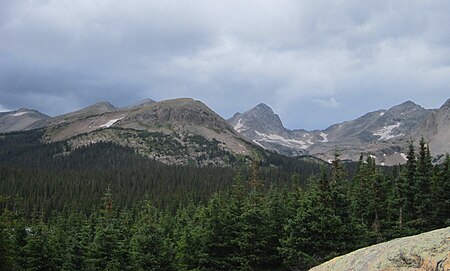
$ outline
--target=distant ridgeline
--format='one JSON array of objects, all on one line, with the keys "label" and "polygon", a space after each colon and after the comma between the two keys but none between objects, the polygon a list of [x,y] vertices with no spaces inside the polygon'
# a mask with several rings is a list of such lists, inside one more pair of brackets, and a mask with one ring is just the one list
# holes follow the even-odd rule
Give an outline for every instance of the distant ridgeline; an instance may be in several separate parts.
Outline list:
[{"label": "distant ridgeline", "polygon": [[[378,167],[371,156],[359,160],[350,179],[346,166],[336,155],[330,165],[311,158],[288,158],[264,152],[260,154],[261,161],[241,157],[229,158],[230,166],[169,165],[157,162],[131,148],[109,143],[97,143],[73,149],[67,140],[42,144],[43,130],[32,131],[0,135],[0,203],[4,208],[0,209],[0,270],[304,270],[355,249],[388,240],[450,225],[450,156],[445,157],[443,164],[432,165],[428,145],[421,139],[417,152],[412,142],[406,155],[407,164],[390,168]],[[169,145],[159,145],[170,154],[172,145],[168,139]],[[158,134],[146,134],[152,138],[157,140]]]},{"label": "distant ridgeline", "polygon": [[[212,145],[208,147],[205,142],[201,141],[202,146],[209,151],[209,157],[220,156],[230,163],[226,166],[205,166],[199,167],[195,161],[190,165],[168,165],[137,153],[134,149],[111,143],[100,142],[76,148],[71,146],[68,140],[47,143],[43,143],[44,132],[40,129],[0,135],[0,195],[5,195],[15,199],[17,205],[19,201],[28,214],[33,210],[43,210],[47,213],[53,210],[60,210],[64,207],[87,211],[98,205],[105,189],[109,187],[114,195],[115,203],[122,207],[130,207],[139,200],[148,199],[157,206],[175,209],[179,204],[205,202],[214,192],[225,191],[230,188],[236,175],[241,174],[244,178],[250,174],[247,166],[250,162],[249,158],[235,156]],[[273,185],[280,187],[287,187],[291,185],[291,179],[294,174],[303,186],[309,177],[319,172],[323,162],[311,157],[288,158],[280,155],[260,152],[260,174],[267,188]],[[165,134],[135,131],[148,141],[152,141],[161,155],[173,156],[184,150]],[[203,140],[199,137],[191,140]]]}]

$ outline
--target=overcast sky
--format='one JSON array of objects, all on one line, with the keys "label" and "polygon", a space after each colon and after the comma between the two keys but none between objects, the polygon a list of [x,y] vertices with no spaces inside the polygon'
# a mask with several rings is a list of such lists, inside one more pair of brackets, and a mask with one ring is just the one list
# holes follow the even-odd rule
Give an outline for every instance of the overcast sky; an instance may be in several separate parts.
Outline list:
[{"label": "overcast sky", "polygon": [[389,107],[407,100],[412,100],[427,108],[437,108],[450,97],[450,0],[421,1],[409,0],[376,1],[264,0],[188,1],[82,0],[2,0],[0,10],[0,110],[10,110],[22,107],[37,109],[47,114],[56,115],[77,109],[99,101],[109,101],[115,105],[122,106],[147,98],[158,100],[180,97],[191,97],[201,100],[226,119],[238,111],[243,112],[261,102],[270,105],[288,128],[325,128],[333,123],[355,118],[368,111]]}]

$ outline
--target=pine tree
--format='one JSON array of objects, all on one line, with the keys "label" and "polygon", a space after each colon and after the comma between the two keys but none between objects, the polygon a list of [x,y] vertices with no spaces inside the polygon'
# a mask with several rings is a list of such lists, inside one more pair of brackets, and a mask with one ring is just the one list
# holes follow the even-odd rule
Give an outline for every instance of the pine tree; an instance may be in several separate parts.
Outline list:
[{"label": "pine tree", "polygon": [[284,228],[284,236],[282,239],[282,244],[280,251],[284,258],[285,265],[293,269],[297,269],[304,270],[334,256],[339,250],[341,243],[337,240],[340,236],[343,225],[342,221],[335,213],[331,206],[324,204],[320,199],[323,192],[311,191],[300,198],[300,207],[296,210],[294,218],[289,220]]},{"label": "pine tree", "polygon": [[121,248],[118,238],[118,230],[115,221],[115,212],[113,208],[112,194],[108,188],[103,199],[103,208],[101,209],[99,219],[95,226],[95,232],[94,237],[89,249],[89,258],[88,265],[94,270],[103,270],[107,268],[111,268],[115,269],[117,266],[117,257],[118,253]]},{"label": "pine tree", "polygon": [[[176,256],[179,269],[184,270],[207,270],[206,266],[208,265],[209,259],[207,248],[207,239],[210,235],[205,226],[206,220],[204,207],[199,207],[194,210],[188,212],[185,207],[178,212],[179,221],[177,223],[177,241],[176,248],[177,252]],[[189,208],[193,208],[192,204]]]},{"label": "pine tree", "polygon": [[404,173],[407,185],[405,193],[406,197],[406,204],[405,208],[404,213],[405,220],[412,220],[416,218],[415,194],[416,191],[414,189],[416,182],[417,163],[413,140],[411,139],[408,144],[408,152],[406,156],[407,160]]},{"label": "pine tree", "polygon": [[429,226],[430,220],[431,198],[431,191],[430,191],[433,175],[433,168],[430,153],[423,137],[422,137],[419,144],[419,153],[417,165],[417,169],[415,181],[413,189],[414,193],[415,212],[415,216],[417,219],[418,226],[425,230]]},{"label": "pine tree", "polygon": [[158,223],[157,210],[148,202],[144,202],[137,219],[133,227],[133,235],[131,239],[131,248],[133,261],[136,270],[175,270],[174,263],[175,261],[174,256],[175,256],[169,245],[164,238],[164,237]]},{"label": "pine tree", "polygon": [[88,270],[88,258],[89,246],[91,242],[91,230],[89,225],[86,219],[82,219],[82,217],[78,217],[80,225],[72,225],[74,228],[69,234],[67,238],[68,245],[64,262],[61,270],[73,271],[80,270]]},{"label": "pine tree", "polygon": [[[0,209],[0,270],[15,270],[17,266],[16,267],[15,260],[16,255],[14,250],[19,248],[15,246],[13,230],[13,223],[11,213],[6,209],[2,211]],[[6,198],[0,197],[0,202],[6,201]]]},{"label": "pine tree", "polygon": [[27,229],[26,245],[24,247],[24,258],[25,256],[24,270],[31,271],[35,271],[56,270],[56,269],[53,263],[53,260],[50,255],[48,243],[48,231],[47,227],[43,221],[43,214],[38,215],[35,212],[33,221],[33,225]]},{"label": "pine tree", "polygon": [[431,213],[434,227],[444,227],[450,225],[450,217],[445,214],[450,214],[450,197],[447,195],[450,195],[450,158],[449,154],[446,154],[444,162],[439,168],[438,173],[434,178],[434,181],[432,187],[432,198],[433,200],[432,205],[433,207]]}]

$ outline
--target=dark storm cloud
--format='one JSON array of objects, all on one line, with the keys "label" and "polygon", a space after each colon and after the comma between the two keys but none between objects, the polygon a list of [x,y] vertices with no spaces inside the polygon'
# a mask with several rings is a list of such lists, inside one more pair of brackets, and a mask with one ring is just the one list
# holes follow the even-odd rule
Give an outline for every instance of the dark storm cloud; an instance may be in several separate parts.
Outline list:
[{"label": "dark storm cloud", "polygon": [[428,107],[437,107],[449,97],[450,69],[450,32],[446,26],[450,24],[450,3],[446,1],[298,1],[291,0],[265,1],[110,1],[96,0],[84,1],[64,0],[14,1],[6,0],[0,10],[0,110],[30,107],[55,115],[100,101],[109,101],[121,107],[147,97],[158,100],[186,96],[201,100],[225,117],[231,116],[235,111],[243,111],[263,101],[279,112],[285,124],[292,128],[323,128],[332,123],[355,117],[370,110],[385,108],[409,99]]}]

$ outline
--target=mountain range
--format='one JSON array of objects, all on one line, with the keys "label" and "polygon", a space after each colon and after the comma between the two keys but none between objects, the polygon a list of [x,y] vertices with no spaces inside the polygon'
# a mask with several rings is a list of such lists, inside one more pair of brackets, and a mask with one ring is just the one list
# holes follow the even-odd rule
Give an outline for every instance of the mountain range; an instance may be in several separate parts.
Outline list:
[{"label": "mountain range", "polygon": [[392,165],[406,162],[406,148],[410,139],[418,141],[422,136],[429,144],[432,155],[438,160],[442,158],[445,153],[450,151],[450,98],[439,109],[426,109],[410,101],[405,102],[389,109],[382,109],[368,113],[356,119],[335,124],[323,130],[317,130],[309,131],[301,129],[295,130],[290,130],[284,127],[278,115],[267,105],[261,104],[243,113],[237,113],[228,121],[236,130],[256,144],[266,149],[272,150],[285,155],[296,155],[309,154],[327,161],[333,158],[336,150],[340,152],[342,159],[358,160],[361,154],[371,155],[379,165]]},{"label": "mountain range", "polygon": [[356,119],[332,125],[326,129],[309,131],[302,129],[292,130],[285,128],[279,116],[267,105],[262,103],[243,113],[237,113],[227,121],[201,102],[188,98],[182,98],[155,102],[149,98],[128,107],[118,108],[108,102],[100,102],[74,112],[54,117],[50,117],[35,110],[23,109],[0,113],[0,133],[38,129],[45,130],[43,142],[67,141],[68,151],[97,142],[112,142],[133,148],[141,154],[166,163],[208,165],[226,165],[231,157],[242,156],[250,156],[264,149],[288,156],[296,156],[311,155],[327,161],[332,159],[336,150],[340,151],[342,159],[357,160],[362,153],[372,156],[379,165],[392,165],[406,162],[406,149],[409,139],[418,139],[423,136],[428,143],[432,154],[438,162],[445,153],[450,151],[450,98],[438,109],[426,109],[410,101],[405,102],[389,109],[382,109],[368,113]]},{"label": "mountain range", "polygon": [[255,150],[254,146],[235,130],[221,117],[201,102],[188,98],[157,102],[147,99],[134,105],[123,108],[118,108],[107,102],[100,102],[77,111],[54,117],[49,117],[32,110],[23,109],[16,111],[2,113],[0,117],[0,132],[6,132],[36,129],[41,129],[45,131],[42,141],[46,142],[63,141],[67,142],[67,152],[85,146],[99,142],[110,142],[133,148],[143,155],[168,164],[195,164],[200,166],[207,165],[226,165],[238,155],[247,156],[251,155]]}]

